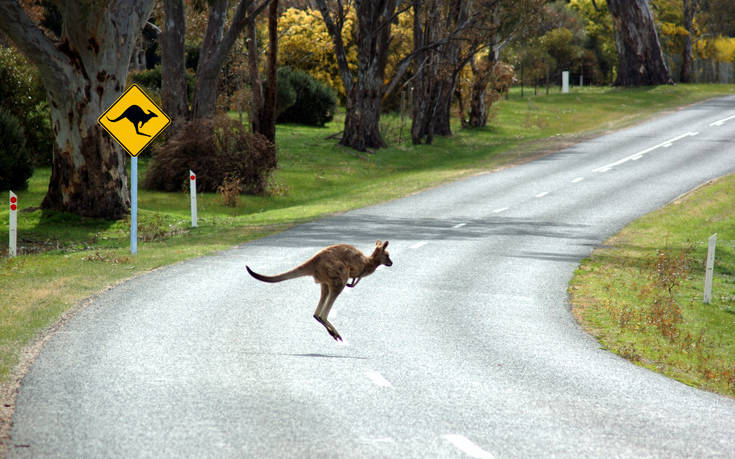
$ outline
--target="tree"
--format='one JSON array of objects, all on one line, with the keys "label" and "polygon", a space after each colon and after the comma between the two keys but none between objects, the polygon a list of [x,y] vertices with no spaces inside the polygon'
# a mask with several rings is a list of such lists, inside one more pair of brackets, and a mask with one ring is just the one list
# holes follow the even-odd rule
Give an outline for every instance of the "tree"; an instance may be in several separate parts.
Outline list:
[{"label": "tree", "polygon": [[[434,135],[451,135],[450,114],[459,74],[469,62],[476,70],[471,99],[471,119],[478,125],[483,125],[486,121],[485,93],[495,65],[497,54],[519,30],[523,28],[538,12],[543,2],[539,0],[439,0],[421,1],[413,0],[414,24],[415,69],[414,73],[412,141],[417,144],[423,141],[430,143]],[[473,63],[474,57],[481,51],[489,49],[484,62]]]},{"label": "tree", "polygon": [[164,18],[162,32],[159,37],[161,50],[161,100],[166,112],[172,119],[173,131],[185,123],[189,116],[185,61],[185,40],[186,24],[185,9],[182,0],[164,0],[163,4],[164,12]]},{"label": "tree", "polygon": [[192,106],[192,118],[213,118],[216,108],[218,75],[227,55],[247,24],[255,20],[257,16],[268,4],[272,0],[240,0],[235,11],[229,26],[225,31],[225,24],[227,17],[228,0],[210,0],[207,27],[202,45],[196,74],[197,79]]},{"label": "tree", "polygon": [[362,151],[371,148],[380,148],[386,145],[379,131],[379,123],[381,103],[385,90],[383,86],[390,42],[392,21],[395,19],[398,0],[355,0],[357,19],[357,49],[358,63],[356,75],[348,65],[346,48],[342,34],[349,7],[339,0],[334,8],[329,7],[326,0],[315,0],[333,43],[340,75],[346,94],[346,114],[344,130],[340,144]]},{"label": "tree", "polygon": [[607,0],[608,9],[613,19],[615,34],[615,39],[618,56],[617,78],[614,84],[618,86],[634,86],[664,84],[672,84],[673,82],[664,60],[654,22],[647,0]]},{"label": "tree", "polygon": [[115,219],[124,217],[128,212],[130,201],[123,152],[97,123],[98,116],[113,103],[125,87],[128,67],[135,43],[153,8],[153,0],[125,1],[121,0],[102,2],[87,0],[57,3],[62,22],[61,34],[54,40],[30,19],[18,1],[0,1],[0,28],[40,71],[42,80],[47,92],[55,138],[52,172],[48,190],[42,204],[43,208],[72,212],[80,215]]},{"label": "tree", "polygon": [[177,31],[163,37],[164,43],[161,48],[162,56],[162,97],[165,109],[171,111],[173,117],[196,118],[213,118],[215,113],[218,90],[218,75],[237,38],[248,24],[269,4],[271,0],[240,0],[233,14],[230,24],[226,27],[229,0],[209,0],[206,30],[202,43],[196,73],[197,78],[194,91],[191,114],[186,108],[186,92],[181,89],[186,87],[185,72],[181,71],[183,67],[183,34],[186,27],[183,4],[183,0],[164,0],[165,24],[164,31]]},{"label": "tree", "polygon": [[257,37],[255,21],[250,21],[249,26],[248,55],[250,80],[253,95],[252,99],[251,122],[253,131],[263,134],[269,140],[275,144],[276,99],[277,91],[277,67],[278,45],[278,0],[271,0],[268,17],[268,24],[269,44],[266,69],[267,87],[263,89],[258,67],[259,55],[257,49]]},{"label": "tree", "polygon": [[684,44],[682,52],[682,65],[680,75],[680,81],[683,83],[692,83],[692,78],[693,58],[692,54],[693,50],[693,44],[692,37],[694,34],[694,29],[693,25],[695,13],[698,6],[699,0],[682,0],[683,4],[683,15],[684,27],[687,33],[684,37]]},{"label": "tree", "polygon": [[500,53],[511,40],[515,40],[526,31],[533,28],[538,19],[538,13],[543,5],[543,1],[537,0],[515,0],[511,1],[500,1],[485,5],[485,10],[482,14],[479,31],[482,42],[487,43],[487,52],[476,62],[474,54],[470,59],[473,76],[470,97],[470,114],[466,125],[470,127],[485,127],[488,118],[487,95],[488,85],[493,84],[493,95],[497,98],[497,91],[508,90],[514,77],[513,69],[506,65],[498,67]]},{"label": "tree", "polygon": [[450,111],[458,74],[471,56],[462,56],[459,39],[461,32],[469,25],[471,9],[471,0],[461,0],[457,2],[447,2],[440,0],[425,1],[413,0],[414,18],[415,78],[413,89],[412,126],[411,130],[412,142],[417,145],[422,142],[431,143],[434,135],[451,135],[449,123]]}]

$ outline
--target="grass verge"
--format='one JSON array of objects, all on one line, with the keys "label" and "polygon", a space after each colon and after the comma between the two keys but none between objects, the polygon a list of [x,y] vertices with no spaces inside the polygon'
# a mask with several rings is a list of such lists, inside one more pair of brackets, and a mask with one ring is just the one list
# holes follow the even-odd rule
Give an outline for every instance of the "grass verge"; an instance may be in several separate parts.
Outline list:
[{"label": "grass verge", "polygon": [[[277,127],[279,168],[274,175],[268,196],[241,196],[236,207],[225,207],[217,194],[199,195],[199,228],[189,228],[187,194],[139,191],[139,253],[133,257],[128,254],[128,221],[105,221],[38,209],[49,181],[49,169],[36,170],[27,190],[19,192],[19,233],[20,256],[11,260],[3,258],[7,251],[7,238],[0,239],[0,369],[0,387],[11,387],[18,382],[17,366],[23,349],[78,302],[114,283],[161,266],[233,246],[307,220],[399,197],[451,180],[532,158],[604,132],[623,127],[657,113],[715,96],[735,93],[734,85],[682,85],[631,89],[603,88],[574,89],[571,95],[556,94],[521,98],[517,89],[512,92],[510,99],[494,104],[488,128],[462,131],[455,121],[455,136],[435,139],[434,145],[413,146],[409,141],[410,120],[394,115],[384,115],[381,128],[390,147],[368,154],[340,147],[328,136],[342,129],[343,117],[320,129],[289,125]],[[4,205],[0,211],[0,234],[7,234],[8,210]],[[143,157],[140,166],[142,176],[147,164]]]},{"label": "grass verge", "polygon": [[[570,284],[570,294],[575,316],[606,348],[636,363],[690,385],[735,398],[735,224],[735,175],[731,175],[701,188],[627,226],[581,264]],[[710,304],[703,304],[703,294],[707,240],[714,233],[718,233],[712,300]]]}]

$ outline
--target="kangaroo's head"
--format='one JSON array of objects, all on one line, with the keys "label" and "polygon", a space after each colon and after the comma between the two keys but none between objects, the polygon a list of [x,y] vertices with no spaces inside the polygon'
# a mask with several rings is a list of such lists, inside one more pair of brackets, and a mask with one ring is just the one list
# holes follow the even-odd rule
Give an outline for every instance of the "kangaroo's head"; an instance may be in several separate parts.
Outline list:
[{"label": "kangaroo's head", "polygon": [[150,118],[158,117],[158,115],[153,112],[150,110],[149,109],[147,116],[150,120]]},{"label": "kangaroo's head", "polygon": [[376,247],[372,255],[373,258],[378,260],[382,265],[388,266],[392,266],[393,263],[386,248],[387,248],[389,241],[382,242],[378,240],[376,243]]}]

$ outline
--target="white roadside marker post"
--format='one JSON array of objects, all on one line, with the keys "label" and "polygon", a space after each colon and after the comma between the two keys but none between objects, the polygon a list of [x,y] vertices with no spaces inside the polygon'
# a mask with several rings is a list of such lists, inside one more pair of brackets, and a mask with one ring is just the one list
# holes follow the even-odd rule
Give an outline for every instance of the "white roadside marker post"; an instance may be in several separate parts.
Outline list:
[{"label": "white roadside marker post", "polygon": [[562,74],[562,93],[564,94],[568,94],[569,92],[569,75],[570,77],[569,71],[563,71]]},{"label": "white roadside marker post", "polygon": [[17,256],[17,202],[18,200],[17,195],[10,191],[9,194],[9,245],[8,256],[13,257]]},{"label": "white roadside marker post", "polygon": [[190,170],[189,173],[190,182],[191,212],[191,227],[197,227],[197,212],[196,189],[196,174]]},{"label": "white roadside marker post", "polygon": [[706,270],[705,279],[704,294],[703,303],[708,304],[711,302],[711,296],[713,277],[713,273],[715,253],[717,235],[715,232],[708,240],[708,250],[706,262]]}]

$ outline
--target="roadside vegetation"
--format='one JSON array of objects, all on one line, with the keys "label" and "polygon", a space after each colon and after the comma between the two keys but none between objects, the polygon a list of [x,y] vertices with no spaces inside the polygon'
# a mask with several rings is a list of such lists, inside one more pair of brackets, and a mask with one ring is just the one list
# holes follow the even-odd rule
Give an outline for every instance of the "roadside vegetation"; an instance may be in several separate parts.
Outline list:
[{"label": "roadside vegetation", "polygon": [[[495,105],[492,127],[468,130],[456,126],[456,134],[449,138],[437,138],[432,145],[413,146],[407,133],[410,125],[398,115],[383,116],[382,131],[392,146],[369,154],[338,146],[328,137],[340,130],[344,114],[339,114],[323,128],[281,124],[277,131],[278,167],[263,195],[238,195],[221,188],[220,193],[199,194],[199,228],[190,228],[188,192],[139,191],[138,255],[129,254],[129,219],[113,221],[39,209],[50,177],[49,168],[37,168],[26,191],[19,191],[19,257],[7,259],[7,236],[0,239],[0,382],[8,381],[24,347],[80,301],[119,281],[162,266],[225,249],[318,217],[392,199],[445,182],[533,158],[594,135],[631,124],[657,112],[717,95],[735,93],[735,85],[692,85],[633,89],[591,88],[577,89],[570,95],[554,95],[522,98],[515,89],[510,98]],[[8,208],[0,208],[0,234],[8,234]],[[150,160],[141,158],[140,175],[144,175]]]},{"label": "roadside vegetation", "polygon": [[[599,339],[604,347],[638,364],[693,386],[735,397],[735,224],[735,174],[711,183],[644,217],[626,227],[582,263],[570,285],[570,293],[574,314],[587,330]],[[718,234],[711,304],[703,304],[703,291],[708,238],[714,233]]]}]

